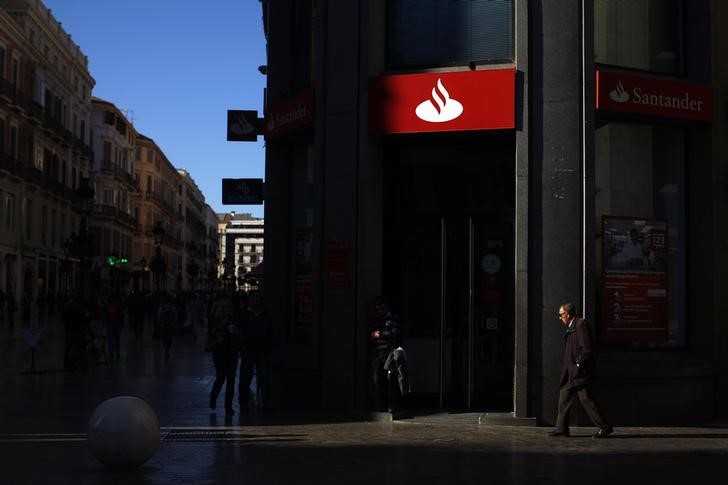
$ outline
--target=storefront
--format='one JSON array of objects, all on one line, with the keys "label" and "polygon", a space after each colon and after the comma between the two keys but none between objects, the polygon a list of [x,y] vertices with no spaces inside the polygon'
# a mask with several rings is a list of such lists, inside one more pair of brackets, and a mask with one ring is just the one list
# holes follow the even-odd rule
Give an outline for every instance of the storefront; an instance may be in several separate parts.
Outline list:
[{"label": "storefront", "polygon": [[[279,351],[280,402],[304,402],[314,406],[364,409],[371,406],[372,390],[368,370],[370,303],[383,294],[401,318],[412,383],[412,407],[504,413],[549,424],[555,415],[563,347],[563,326],[557,317],[560,304],[573,301],[593,329],[601,378],[595,392],[614,424],[696,421],[715,416],[714,269],[713,222],[713,88],[710,81],[710,15],[700,16],[709,2],[567,1],[554,4],[510,1],[418,2],[400,0],[355,7],[323,2],[313,16],[309,74],[316,92],[305,136],[270,141],[266,161],[266,287],[287,288],[285,302],[271,296],[270,307],[283,341]],[[273,107],[297,98],[290,81],[299,79],[289,51],[296,29],[269,38],[269,93],[294,93],[273,99]],[[300,11],[271,3],[265,10],[271,25],[296,18]],[[305,112],[293,110],[291,120]]]}]

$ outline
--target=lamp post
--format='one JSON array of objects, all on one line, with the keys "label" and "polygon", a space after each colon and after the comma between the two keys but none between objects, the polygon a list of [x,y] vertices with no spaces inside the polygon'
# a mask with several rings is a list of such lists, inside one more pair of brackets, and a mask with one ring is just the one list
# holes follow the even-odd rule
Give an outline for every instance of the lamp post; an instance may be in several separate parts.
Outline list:
[{"label": "lamp post", "polygon": [[189,285],[190,291],[194,292],[195,288],[195,281],[199,272],[200,268],[195,259],[197,255],[198,251],[197,244],[193,241],[188,242],[189,254],[189,261],[187,264],[186,271],[189,277]]},{"label": "lamp post", "polygon": [[151,269],[155,277],[155,291],[159,293],[160,279],[166,271],[166,263],[163,258],[161,252],[161,245],[166,232],[162,225],[161,221],[157,221],[152,231],[154,237],[155,249],[155,254],[152,260]]},{"label": "lamp post", "polygon": [[81,216],[80,221],[79,233],[76,243],[77,255],[80,262],[79,268],[80,270],[78,286],[78,295],[81,299],[85,297],[86,287],[85,282],[91,261],[90,258],[91,254],[90,239],[88,232],[88,218],[93,206],[93,201],[96,193],[90,185],[90,179],[87,177],[81,177],[79,181],[79,186],[76,190],[75,194],[78,201],[79,211]]},{"label": "lamp post", "polygon": [[143,255],[137,264],[139,269],[134,271],[135,291],[146,291],[147,274],[148,270],[147,261]]}]

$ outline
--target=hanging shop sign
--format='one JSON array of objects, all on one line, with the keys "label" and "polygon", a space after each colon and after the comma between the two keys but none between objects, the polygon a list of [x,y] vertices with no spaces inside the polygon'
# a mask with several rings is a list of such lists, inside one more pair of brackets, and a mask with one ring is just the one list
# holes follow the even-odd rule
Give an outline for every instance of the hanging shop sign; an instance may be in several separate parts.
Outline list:
[{"label": "hanging shop sign", "polygon": [[282,101],[270,109],[266,111],[265,118],[265,139],[271,140],[312,125],[314,120],[314,95],[312,89],[308,89]]},{"label": "hanging shop sign", "polygon": [[264,203],[264,184],[263,179],[224,178],[222,180],[222,201],[223,205],[260,205]]},{"label": "hanging shop sign", "polygon": [[390,75],[371,79],[369,85],[369,128],[372,133],[388,134],[510,129],[515,128],[515,68],[488,70]]},{"label": "hanging shop sign", "polygon": [[713,117],[713,91],[710,85],[687,82],[682,80],[664,79],[617,72],[596,70],[596,110],[602,110],[699,121],[711,121]]},{"label": "hanging shop sign", "polygon": [[262,133],[262,122],[257,115],[257,111],[247,110],[227,110],[227,141],[257,141],[257,136]]},{"label": "hanging shop sign", "polygon": [[600,340],[607,343],[628,342],[659,342],[669,340],[668,314],[668,278],[667,274],[668,242],[667,222],[663,220],[648,220],[623,217],[603,216],[602,221],[603,238],[602,257],[602,319],[600,327]]}]

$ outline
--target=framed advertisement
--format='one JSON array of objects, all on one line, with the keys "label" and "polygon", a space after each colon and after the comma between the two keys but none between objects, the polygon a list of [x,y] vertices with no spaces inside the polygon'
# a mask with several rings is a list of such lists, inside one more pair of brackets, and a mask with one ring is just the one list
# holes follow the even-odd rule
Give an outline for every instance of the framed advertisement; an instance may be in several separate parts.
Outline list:
[{"label": "framed advertisement", "polygon": [[602,317],[599,329],[600,341],[607,343],[666,342],[669,336],[668,307],[668,280],[667,269],[668,247],[668,228],[666,220],[653,220],[616,216],[602,216],[602,270],[601,291]]}]

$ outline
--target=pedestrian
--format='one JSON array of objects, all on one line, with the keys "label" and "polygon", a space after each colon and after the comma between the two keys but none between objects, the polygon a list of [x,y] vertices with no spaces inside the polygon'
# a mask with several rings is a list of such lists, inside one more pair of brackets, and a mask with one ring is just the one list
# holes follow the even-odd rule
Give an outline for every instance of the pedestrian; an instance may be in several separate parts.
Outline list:
[{"label": "pedestrian", "polygon": [[124,322],[124,314],[121,301],[118,295],[113,295],[109,300],[106,306],[106,326],[107,340],[109,356],[112,358],[120,358],[121,333]]},{"label": "pedestrian", "polygon": [[197,329],[206,327],[206,305],[198,293],[193,293],[191,299],[187,305],[185,323],[183,326],[186,330],[192,336],[193,340],[197,340]]},{"label": "pedestrian", "polygon": [[261,294],[255,290],[248,297],[247,309],[243,313],[242,323],[243,327],[243,338],[241,352],[239,391],[239,402],[241,410],[248,409],[250,401],[251,381],[255,372],[255,378],[256,398],[263,402],[261,407],[265,410],[270,410],[269,378],[270,374],[271,332],[271,321],[263,306]]},{"label": "pedestrian", "polygon": [[400,345],[400,325],[398,319],[391,311],[388,303],[383,298],[379,297],[375,301],[372,323],[370,328],[371,350],[371,375],[379,400],[377,408],[391,412],[395,411],[401,397],[394,378],[390,380],[388,371],[385,367],[390,353]]},{"label": "pedestrian", "polygon": [[576,306],[571,303],[563,303],[559,310],[559,318],[567,328],[565,336],[565,345],[560,384],[560,390],[558,404],[558,411],[555,428],[547,434],[552,437],[569,437],[568,417],[570,409],[577,397],[591,420],[598,429],[593,438],[606,438],[613,432],[613,428],[605,421],[599,411],[596,403],[591,396],[591,384],[595,371],[594,360],[591,349],[592,340],[589,327],[585,319],[576,317]]},{"label": "pedestrian", "polygon": [[210,395],[209,405],[212,410],[216,410],[216,402],[223,385],[226,384],[225,399],[225,413],[230,416],[234,414],[233,403],[235,388],[235,381],[240,343],[240,334],[239,315],[232,298],[228,295],[224,295],[213,303],[208,320],[208,339],[205,349],[212,353],[216,376]]},{"label": "pedestrian", "polygon": [[173,337],[176,332],[178,325],[178,315],[176,302],[171,296],[166,293],[161,293],[159,301],[160,301],[157,313],[157,324],[163,343],[166,358],[170,358],[170,353]]},{"label": "pedestrian", "polygon": [[85,366],[87,362],[86,355],[86,338],[90,321],[90,316],[86,310],[77,298],[72,298],[67,301],[62,310],[61,318],[64,326],[64,370],[72,370],[79,367]]},{"label": "pedestrian", "polygon": [[17,301],[12,291],[8,291],[6,299],[7,299],[6,304],[6,310],[10,329],[13,328],[15,323],[15,314],[18,308]]},{"label": "pedestrian", "polygon": [[146,308],[145,297],[142,292],[133,292],[129,299],[128,311],[131,322],[132,329],[136,342],[141,342],[143,338],[143,329],[146,316]]}]

